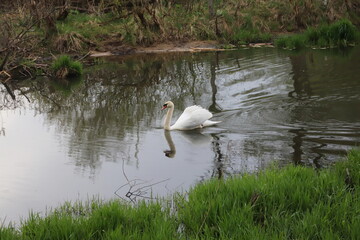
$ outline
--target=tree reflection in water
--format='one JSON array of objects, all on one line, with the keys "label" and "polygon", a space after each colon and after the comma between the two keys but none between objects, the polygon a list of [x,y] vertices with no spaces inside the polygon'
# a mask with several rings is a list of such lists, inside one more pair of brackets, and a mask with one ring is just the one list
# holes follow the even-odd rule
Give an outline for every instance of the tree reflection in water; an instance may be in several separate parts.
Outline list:
[{"label": "tree reflection in water", "polygon": [[[352,53],[344,55],[329,50],[302,52],[297,53],[268,48],[221,52],[149,55],[137,55],[124,57],[96,59],[97,64],[87,68],[82,78],[68,83],[42,77],[27,81],[11,80],[6,84],[14,93],[15,101],[4,86],[0,84],[0,138],[2,179],[0,189],[6,196],[1,202],[6,215],[19,216],[19,206],[28,211],[27,206],[42,209],[44,205],[54,206],[68,196],[69,200],[76,200],[80,195],[97,194],[106,198],[113,198],[115,189],[120,196],[132,200],[166,195],[178,191],[186,191],[195,183],[212,178],[224,178],[239,173],[256,172],[276,160],[280,165],[292,163],[317,167],[324,167],[339,159],[345,151],[360,144],[360,111],[360,86],[358,80],[360,73],[360,48],[356,47]],[[175,120],[188,105],[199,104],[214,113],[214,120],[223,121],[216,126],[195,131],[182,131],[164,132],[161,122],[164,114],[160,110],[162,103],[171,99],[177,107],[174,113]]]},{"label": "tree reflection in water", "polygon": [[[275,159],[286,161],[291,158],[295,162],[308,164],[309,158],[318,165],[326,164],[327,156],[314,143],[319,140],[323,144],[316,136],[309,145],[309,135],[318,126],[309,129],[306,125],[320,121],[328,121],[326,112],[314,117],[314,111],[335,101],[324,96],[338,96],[331,90],[339,85],[335,82],[326,83],[320,76],[329,69],[323,64],[330,64],[340,72],[347,67],[336,58],[328,58],[326,63],[320,62],[321,55],[317,53],[289,57],[282,52],[272,49],[255,49],[242,51],[183,54],[177,53],[140,55],[117,58],[98,59],[98,64],[87,69],[83,77],[72,83],[59,83],[52,79],[40,78],[34,81],[25,81],[17,84],[19,97],[13,102],[1,87],[1,109],[30,108],[37,114],[44,114],[45,125],[54,126],[59,134],[59,141],[68,146],[67,152],[79,170],[90,168],[94,175],[103,161],[118,162],[122,161],[139,167],[142,144],[141,140],[149,130],[161,128],[162,115],[159,109],[164,101],[171,100],[181,109],[194,104],[199,104],[215,113],[215,117],[224,122],[219,126],[204,132],[210,139],[213,156],[213,165],[202,178],[221,177],[244,171],[256,171]],[[165,138],[169,144],[170,149],[165,151],[166,156],[176,158],[178,150],[172,140],[170,134],[165,132]],[[339,98],[344,99],[350,96],[348,103],[355,105],[359,102],[355,98],[356,92],[344,91]],[[352,121],[353,116],[343,119],[333,111],[332,118],[345,122]],[[357,135],[351,135],[349,142],[353,145],[357,142]],[[350,79],[347,83],[355,88],[354,81]],[[174,115],[179,115],[180,111],[175,109]],[[328,131],[329,136],[333,136],[333,131]],[[24,92],[30,102],[23,96]],[[191,136],[184,133],[185,138]],[[352,131],[358,129],[348,128]]]}]

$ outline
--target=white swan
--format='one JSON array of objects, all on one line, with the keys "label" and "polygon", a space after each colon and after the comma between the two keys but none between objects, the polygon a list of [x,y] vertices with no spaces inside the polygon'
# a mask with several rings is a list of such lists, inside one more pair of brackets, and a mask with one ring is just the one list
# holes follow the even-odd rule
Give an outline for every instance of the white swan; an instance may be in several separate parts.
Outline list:
[{"label": "white swan", "polygon": [[170,124],[174,109],[174,104],[170,101],[166,101],[161,110],[168,108],[166,116],[164,127],[165,130],[188,130],[210,126],[215,125],[221,121],[214,121],[208,120],[214,115],[207,110],[199,106],[194,105],[186,108],[177,121],[170,127]]}]

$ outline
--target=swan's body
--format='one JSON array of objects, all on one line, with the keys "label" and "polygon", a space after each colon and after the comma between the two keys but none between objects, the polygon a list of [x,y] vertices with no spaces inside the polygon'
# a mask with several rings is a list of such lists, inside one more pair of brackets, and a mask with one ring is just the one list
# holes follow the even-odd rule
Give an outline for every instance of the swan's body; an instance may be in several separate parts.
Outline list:
[{"label": "swan's body", "polygon": [[208,120],[214,115],[207,110],[199,106],[194,105],[186,108],[177,121],[171,126],[170,125],[174,109],[174,105],[170,100],[163,105],[162,110],[166,108],[168,109],[165,120],[164,129],[167,130],[188,130],[210,126],[216,125],[220,121],[214,121]]}]

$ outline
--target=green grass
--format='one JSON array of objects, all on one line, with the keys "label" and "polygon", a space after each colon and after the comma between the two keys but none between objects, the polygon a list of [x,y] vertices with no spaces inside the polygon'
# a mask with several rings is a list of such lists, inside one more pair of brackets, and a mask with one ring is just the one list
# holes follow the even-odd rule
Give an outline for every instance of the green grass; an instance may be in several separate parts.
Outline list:
[{"label": "green grass", "polygon": [[306,30],[303,34],[297,34],[290,36],[281,37],[275,41],[275,45],[281,48],[292,49],[298,49],[302,48],[306,46],[311,47],[323,48],[338,47],[345,47],[353,45],[359,41],[359,32],[353,24],[347,19],[343,19],[329,25],[322,25],[317,28],[311,27]]},{"label": "green grass", "polygon": [[105,24],[106,22],[111,20],[112,16],[111,14],[104,14],[100,16],[93,14],[89,14],[79,13],[76,11],[72,11],[66,19],[65,21],[58,21],[56,25],[59,31],[59,35],[75,32],[80,34],[84,37],[92,40],[96,40],[98,38],[106,38],[107,35],[115,30],[114,24],[115,22],[110,23],[112,24]]},{"label": "green grass", "polygon": [[290,49],[291,50],[304,48],[306,46],[306,42],[304,37],[301,35],[294,35],[290,36],[287,36],[276,39],[274,43],[276,44],[274,45],[280,48]]},{"label": "green grass", "polygon": [[[240,178],[236,177],[223,182],[214,180],[198,186],[190,192],[188,201],[184,201],[182,210],[179,214],[188,235],[195,236],[201,239],[234,239],[240,236],[245,236],[249,239],[325,239],[330,236],[336,239],[355,239],[360,233],[360,151],[353,151],[349,153],[348,162],[340,162],[332,169],[328,169],[317,172],[310,168],[289,166],[280,170],[276,168],[267,170],[257,175],[245,175]],[[350,170],[351,180],[349,186],[345,183],[346,175],[346,169]],[[350,190],[352,183],[354,188]]]},{"label": "green grass", "polygon": [[262,33],[258,30],[247,30],[239,29],[235,31],[234,35],[229,38],[231,38],[230,42],[234,44],[240,45],[254,43],[262,43],[271,42],[272,38],[271,34],[269,33]]},{"label": "green grass", "polygon": [[49,239],[133,239],[173,239],[176,234],[176,223],[169,216],[170,207],[165,209],[160,203],[156,203],[146,204],[143,202],[134,207],[117,201],[112,201],[104,203],[97,200],[93,200],[86,203],[67,203],[63,206],[45,217],[41,217],[37,214],[32,213],[27,220],[23,222],[18,230],[4,227],[0,228],[0,239],[4,240],[9,239],[37,239],[42,240]]},{"label": "green grass", "polygon": [[66,70],[67,74],[63,77],[74,77],[82,75],[83,69],[82,65],[80,62],[72,60],[69,55],[62,55],[58,57],[51,66],[51,69],[56,73],[54,74],[58,75],[57,73],[60,71]]},{"label": "green grass", "polygon": [[[360,18],[356,7],[358,0],[337,1],[322,1],[304,0],[294,1],[280,0],[212,1],[215,14],[210,14],[208,1],[161,1],[156,4],[145,2],[132,8],[130,4],[118,0],[98,1],[79,0],[66,5],[71,9],[79,4],[85,8],[83,12],[71,10],[66,18],[55,22],[57,31],[47,36],[45,21],[40,24],[34,24],[28,20],[36,18],[29,4],[23,4],[17,1],[9,7],[0,16],[0,22],[6,22],[11,29],[14,36],[26,29],[27,25],[33,24],[32,30],[25,33],[33,39],[30,47],[23,43],[27,48],[39,46],[35,49],[46,55],[50,48],[52,52],[61,53],[85,53],[91,50],[104,51],[115,50],[114,52],[121,51],[121,47],[125,45],[140,46],[148,46],[152,44],[177,41],[182,42],[197,40],[216,40],[222,43],[238,45],[271,41],[274,33],[293,32],[299,32],[309,27],[314,27],[305,34],[305,42],[300,39],[290,37],[283,40],[278,40],[280,46],[291,49],[300,48],[304,46],[328,47],[337,46],[347,46],[353,44],[354,38],[359,39],[356,29],[350,22],[351,20],[356,26],[360,26]],[[320,26],[321,23],[329,23],[340,17],[350,19],[340,21],[330,26],[326,25]],[[56,7],[51,4],[39,4],[46,8]],[[0,32],[0,36],[7,35],[5,27],[4,32]],[[56,18],[55,13],[50,16]],[[307,34],[310,41],[306,40]]]},{"label": "green grass", "polygon": [[[195,2],[189,5],[184,4],[164,5],[154,5],[152,11],[142,11],[143,21],[140,21],[136,11],[128,13],[126,11],[88,14],[72,10],[64,21],[57,21],[56,26],[58,30],[58,34],[55,38],[53,46],[58,52],[72,52],[85,51],[95,46],[103,46],[110,43],[115,44],[143,45],[147,46],[156,43],[173,41],[204,40],[218,40],[224,43],[231,43],[237,45],[271,42],[273,38],[273,32],[282,32],[286,30],[292,32],[300,31],[309,26],[317,26],[321,22],[328,22],[332,20],[326,18],[326,9],[322,9],[321,4],[316,4],[311,1],[300,1],[290,4],[284,0],[265,1],[253,0],[244,5],[241,1],[230,1],[229,3],[217,6],[219,8],[216,12],[216,28],[214,19],[209,15],[207,5],[200,2]],[[295,35],[276,40],[276,45],[283,48],[292,49],[299,49],[306,46],[327,47],[352,45],[358,38],[356,29],[349,20],[341,20],[331,25],[322,25],[317,28],[310,28],[301,36]]]},{"label": "green grass", "polygon": [[[268,22],[260,19],[270,17],[264,14],[265,9],[258,12],[250,11],[244,14],[243,18],[239,20],[230,14],[230,10],[224,9],[218,13],[220,21],[219,26],[221,36],[217,36],[214,32],[214,27],[207,23],[209,20],[207,15],[186,11],[183,6],[178,4],[159,22],[161,29],[154,30],[150,27],[147,29],[140,25],[136,17],[123,18],[119,18],[116,14],[110,13],[100,15],[79,13],[75,11],[71,12],[65,21],[57,21],[57,27],[59,31],[58,39],[65,41],[66,39],[66,44],[58,44],[63,52],[85,48],[83,40],[86,39],[98,44],[109,39],[133,45],[141,44],[146,45],[171,39],[184,39],[219,40],[229,43],[240,45],[252,43],[262,43],[272,41],[273,37],[269,30],[280,24],[272,21]],[[359,33],[355,26],[347,19],[342,19],[330,25],[324,24],[316,28],[312,27],[307,28],[303,34],[296,34],[279,38],[275,41],[275,45],[282,48],[291,49],[300,49],[306,47],[317,47],[321,48],[330,47],[345,47],[356,43],[359,39]],[[79,34],[85,39],[78,39]],[[148,19],[150,24],[152,20]]]},{"label": "green grass", "polygon": [[289,166],[280,169],[276,167],[269,168],[255,175],[248,174],[231,178],[226,180],[210,180],[196,186],[190,190],[187,196],[180,194],[174,196],[175,205],[171,206],[164,200],[148,203],[142,202],[134,206],[124,202],[116,201],[103,202],[96,200],[85,203],[67,203],[43,217],[33,214],[16,229],[4,226],[0,227],[0,239],[4,240],[11,239],[356,239],[360,234],[360,150],[353,150],[348,153],[347,160],[336,163],[333,167],[317,171],[311,168],[296,166]]}]

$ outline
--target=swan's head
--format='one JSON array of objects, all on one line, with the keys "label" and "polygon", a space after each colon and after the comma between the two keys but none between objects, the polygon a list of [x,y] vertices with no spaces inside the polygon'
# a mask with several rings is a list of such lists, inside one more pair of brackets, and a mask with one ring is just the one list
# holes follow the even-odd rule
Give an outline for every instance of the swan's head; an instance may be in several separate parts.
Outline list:
[{"label": "swan's head", "polygon": [[164,103],[161,110],[163,110],[167,108],[173,108],[174,106],[173,102],[169,101],[168,101]]}]

